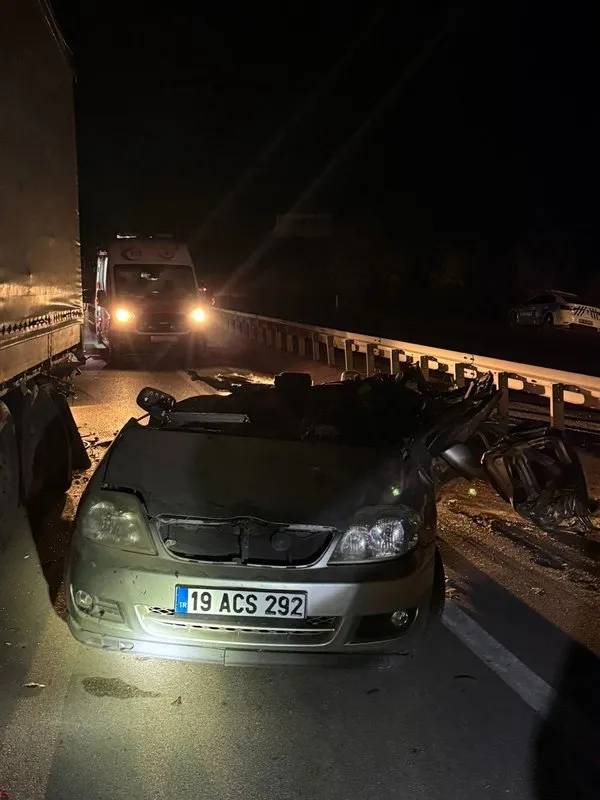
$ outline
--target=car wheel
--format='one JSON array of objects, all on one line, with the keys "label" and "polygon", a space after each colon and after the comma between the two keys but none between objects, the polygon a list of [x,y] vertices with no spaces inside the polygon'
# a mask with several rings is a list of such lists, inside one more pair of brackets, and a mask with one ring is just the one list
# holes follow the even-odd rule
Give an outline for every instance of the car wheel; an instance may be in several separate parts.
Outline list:
[{"label": "car wheel", "polygon": [[553,327],[554,325],[554,319],[553,314],[548,312],[549,313],[546,313],[543,319],[543,326],[546,327]]}]

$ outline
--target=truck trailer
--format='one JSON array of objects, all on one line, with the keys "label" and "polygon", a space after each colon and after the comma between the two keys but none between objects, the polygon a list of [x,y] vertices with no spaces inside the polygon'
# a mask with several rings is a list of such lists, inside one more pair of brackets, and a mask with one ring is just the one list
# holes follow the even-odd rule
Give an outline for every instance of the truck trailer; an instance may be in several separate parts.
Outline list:
[{"label": "truck trailer", "polygon": [[72,470],[83,468],[89,463],[67,402],[71,376],[82,361],[83,308],[79,246],[78,196],[74,114],[73,77],[70,55],[49,5],[43,0],[8,0],[0,5],[0,266],[0,535],[7,516],[19,502],[30,503],[47,490],[65,490],[70,484]]}]

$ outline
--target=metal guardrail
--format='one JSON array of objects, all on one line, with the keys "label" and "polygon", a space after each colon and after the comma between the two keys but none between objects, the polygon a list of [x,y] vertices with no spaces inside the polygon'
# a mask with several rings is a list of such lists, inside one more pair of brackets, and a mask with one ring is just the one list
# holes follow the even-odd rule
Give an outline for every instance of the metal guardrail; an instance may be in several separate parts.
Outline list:
[{"label": "metal guardrail", "polygon": [[547,399],[551,424],[558,428],[564,428],[566,423],[565,403],[588,409],[600,409],[600,378],[482,356],[469,354],[358,333],[333,329],[248,313],[216,308],[227,328],[259,343],[317,361],[325,360],[331,367],[336,366],[336,350],[343,351],[345,368],[353,370],[356,353],[364,354],[367,376],[376,373],[375,359],[380,356],[388,360],[390,373],[398,373],[406,363],[420,366],[426,380],[431,379],[433,371],[450,376],[457,385],[464,385],[465,381],[490,372],[496,385],[501,391],[499,413],[507,418],[509,411],[509,390],[516,390]]}]

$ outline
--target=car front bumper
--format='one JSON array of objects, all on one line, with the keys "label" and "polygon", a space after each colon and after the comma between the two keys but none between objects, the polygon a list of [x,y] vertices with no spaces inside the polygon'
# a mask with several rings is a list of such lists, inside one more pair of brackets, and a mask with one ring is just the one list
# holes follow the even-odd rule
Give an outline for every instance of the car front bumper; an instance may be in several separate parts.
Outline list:
[{"label": "car front bumper", "polygon": [[[388,566],[379,580],[375,568],[369,580],[347,581],[348,569],[344,567],[344,582],[335,580],[336,567],[290,570],[230,565],[209,565],[115,551],[86,541],[78,543],[72,552],[66,578],[69,629],[77,640],[89,646],[146,656],[229,665],[297,665],[334,666],[355,665],[385,668],[405,660],[429,625],[434,575],[434,545],[423,547],[411,555],[395,577]],[[246,617],[208,618],[174,613],[175,585],[261,590],[307,592],[307,622],[286,626],[284,622]],[[404,630],[396,632],[389,626],[381,633],[381,623],[399,608],[409,610],[411,622]],[[83,612],[73,601],[76,590],[81,588],[96,599],[92,613]]]},{"label": "car front bumper", "polygon": [[554,324],[559,327],[580,328],[596,331],[600,331],[600,319],[585,313],[567,310],[560,310],[554,314]]},{"label": "car front bumper", "polygon": [[109,337],[111,345],[120,352],[142,352],[176,348],[189,348],[205,341],[206,335],[204,330],[163,333],[148,333],[133,331],[124,331],[112,330]]}]

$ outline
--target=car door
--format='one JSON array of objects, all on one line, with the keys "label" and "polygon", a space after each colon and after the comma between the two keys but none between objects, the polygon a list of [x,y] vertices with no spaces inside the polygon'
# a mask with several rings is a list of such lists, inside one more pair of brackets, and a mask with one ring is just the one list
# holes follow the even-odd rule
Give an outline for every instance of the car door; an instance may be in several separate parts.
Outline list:
[{"label": "car door", "polygon": [[524,323],[531,325],[538,325],[542,323],[545,311],[544,312],[547,296],[545,295],[539,295],[530,299],[523,308],[522,318]]}]

